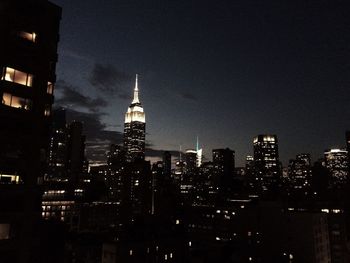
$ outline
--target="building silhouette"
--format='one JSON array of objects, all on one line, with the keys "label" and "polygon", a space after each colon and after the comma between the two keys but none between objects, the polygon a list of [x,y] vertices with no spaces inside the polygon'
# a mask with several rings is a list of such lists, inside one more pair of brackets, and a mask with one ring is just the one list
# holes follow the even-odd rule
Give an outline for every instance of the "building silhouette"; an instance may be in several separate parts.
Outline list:
[{"label": "building silhouette", "polygon": [[145,151],[145,114],[142,106],[139,100],[138,75],[136,75],[136,79],[134,91],[134,96],[132,102],[127,111],[125,115],[124,132],[124,147],[126,151],[127,161],[133,161],[137,159],[144,159]]},{"label": "building silhouette", "polygon": [[219,182],[219,186],[221,193],[229,191],[233,188],[232,187],[235,171],[235,151],[232,150],[228,148],[224,148],[226,149],[215,149],[212,151],[213,157],[213,164],[215,176]]},{"label": "building silhouette", "polygon": [[274,185],[278,182],[280,174],[279,157],[277,135],[258,135],[253,139],[254,155],[254,173],[255,181],[262,190],[266,190]]},{"label": "building silhouette", "polygon": [[49,178],[62,178],[62,179],[67,177],[67,138],[66,115],[66,109],[61,108],[53,110],[52,117],[52,128],[51,132],[50,139],[48,154],[48,169],[47,173]]},{"label": "building silhouette", "polygon": [[189,150],[186,150],[185,154],[186,170],[186,174],[191,175],[192,175],[196,172],[197,168],[197,151],[192,149],[187,149]]},{"label": "building silhouette", "polygon": [[85,157],[85,137],[83,134],[83,123],[76,121],[72,121],[68,126],[68,131],[67,158],[67,167],[70,178],[73,181],[77,181],[80,175],[82,174]]},{"label": "building silhouette", "polygon": [[171,161],[172,157],[170,152],[169,151],[165,151],[163,154],[163,172],[165,176],[170,177],[171,175]]},{"label": "building silhouette", "polygon": [[61,108],[53,110],[53,120],[49,146],[47,180],[68,180],[76,182],[81,175],[88,170],[88,164],[85,157],[85,135],[83,135],[83,124],[78,121],[74,121],[68,124],[66,122],[66,109]]}]

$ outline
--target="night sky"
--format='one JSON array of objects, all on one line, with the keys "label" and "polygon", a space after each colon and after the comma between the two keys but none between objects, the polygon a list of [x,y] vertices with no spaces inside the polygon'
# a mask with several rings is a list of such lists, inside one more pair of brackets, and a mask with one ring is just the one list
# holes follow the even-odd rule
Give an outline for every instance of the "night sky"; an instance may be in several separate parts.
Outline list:
[{"label": "night sky", "polygon": [[106,148],[112,142],[121,142],[125,112],[131,100],[135,74],[139,74],[140,98],[146,112],[148,155],[157,156],[164,150],[178,150],[180,143],[183,149],[194,148],[197,135],[207,158],[211,159],[212,148],[230,147],[235,150],[237,165],[244,165],[245,155],[253,153],[252,139],[255,135],[265,133],[278,134],[280,155],[284,165],[298,153],[305,152],[311,153],[313,161],[322,156],[325,148],[345,146],[345,130],[350,129],[350,28],[347,1],[199,1],[179,0],[175,1],[109,0],[51,0],[63,8],[63,15],[60,28],[59,59],[57,70],[56,106],[62,105],[68,108],[69,118],[84,121],[89,159],[102,160]]}]

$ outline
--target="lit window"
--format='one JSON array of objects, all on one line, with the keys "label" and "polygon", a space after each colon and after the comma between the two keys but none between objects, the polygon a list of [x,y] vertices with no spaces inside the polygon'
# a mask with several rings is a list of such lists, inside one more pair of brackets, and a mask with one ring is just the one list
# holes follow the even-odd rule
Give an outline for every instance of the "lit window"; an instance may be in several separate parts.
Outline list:
[{"label": "lit window", "polygon": [[5,67],[1,80],[9,81],[10,82],[14,82],[18,84],[27,86],[31,87],[32,85],[33,77],[32,75],[15,69],[7,67]]},{"label": "lit window", "polygon": [[8,93],[4,93],[2,99],[2,104],[6,105],[11,107],[18,108],[26,110],[30,110],[31,108],[31,104],[32,104],[31,100],[28,99],[15,96],[12,95]]},{"label": "lit window", "polygon": [[45,108],[44,112],[44,116],[50,116],[51,112],[51,108],[50,105],[46,105]]},{"label": "lit window", "polygon": [[47,93],[49,94],[53,94],[53,89],[54,87],[52,82],[48,82],[47,85]]},{"label": "lit window", "polygon": [[36,42],[36,33],[33,32],[31,33],[23,31],[19,32],[18,35],[22,38],[32,42]]}]

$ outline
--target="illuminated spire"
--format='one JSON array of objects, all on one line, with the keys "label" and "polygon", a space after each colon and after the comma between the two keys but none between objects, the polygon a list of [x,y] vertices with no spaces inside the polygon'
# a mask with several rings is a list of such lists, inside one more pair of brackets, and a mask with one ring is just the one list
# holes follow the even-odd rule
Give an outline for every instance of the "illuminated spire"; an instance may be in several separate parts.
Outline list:
[{"label": "illuminated spire", "polygon": [[196,140],[197,138],[196,143],[196,148],[197,160],[196,164],[197,162],[197,167],[200,167],[202,163],[202,159],[203,151],[202,149],[199,149],[199,139],[197,135]]},{"label": "illuminated spire", "polygon": [[138,74],[136,74],[136,78],[134,92],[134,97],[132,103],[133,104],[135,104],[140,103],[138,95],[139,90],[138,89]]}]

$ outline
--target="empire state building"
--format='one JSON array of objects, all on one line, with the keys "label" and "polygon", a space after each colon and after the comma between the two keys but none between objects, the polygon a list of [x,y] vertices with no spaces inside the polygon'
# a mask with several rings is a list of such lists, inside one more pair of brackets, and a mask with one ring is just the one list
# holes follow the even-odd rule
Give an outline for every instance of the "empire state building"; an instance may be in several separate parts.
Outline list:
[{"label": "empire state building", "polygon": [[124,132],[124,147],[126,151],[127,161],[133,161],[137,159],[144,159],[145,151],[145,114],[142,106],[139,100],[138,80],[138,76],[136,73],[136,79],[134,91],[134,96],[132,102],[127,111],[125,115]]}]

